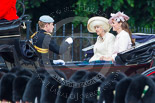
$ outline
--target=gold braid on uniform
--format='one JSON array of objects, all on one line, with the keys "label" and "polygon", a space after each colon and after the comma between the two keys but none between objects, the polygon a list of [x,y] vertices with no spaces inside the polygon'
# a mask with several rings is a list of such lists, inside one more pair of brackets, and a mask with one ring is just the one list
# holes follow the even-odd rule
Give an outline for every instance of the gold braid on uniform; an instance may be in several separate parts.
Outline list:
[{"label": "gold braid on uniform", "polygon": [[[33,45],[38,52],[41,53],[48,53],[49,50],[48,49],[44,49],[39,47],[35,45]],[[31,40],[37,33],[36,31],[31,37]],[[43,33],[47,34],[51,36],[51,33],[45,32]]]}]

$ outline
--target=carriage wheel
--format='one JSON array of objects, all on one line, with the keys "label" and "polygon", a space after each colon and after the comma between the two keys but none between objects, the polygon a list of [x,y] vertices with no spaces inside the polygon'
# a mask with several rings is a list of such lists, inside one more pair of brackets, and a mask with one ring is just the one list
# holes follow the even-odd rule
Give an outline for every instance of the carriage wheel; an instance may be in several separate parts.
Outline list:
[{"label": "carriage wheel", "polygon": [[155,66],[143,72],[142,75],[148,76],[155,75]]}]

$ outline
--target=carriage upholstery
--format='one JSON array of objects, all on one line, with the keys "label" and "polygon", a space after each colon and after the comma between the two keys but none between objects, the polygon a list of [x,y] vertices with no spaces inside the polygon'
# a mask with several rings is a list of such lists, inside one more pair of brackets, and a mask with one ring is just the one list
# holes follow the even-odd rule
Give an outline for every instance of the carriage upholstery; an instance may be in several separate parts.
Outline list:
[{"label": "carriage upholstery", "polygon": [[155,34],[151,34],[139,33],[133,33],[132,38],[136,40],[137,43],[143,43],[155,38]]}]

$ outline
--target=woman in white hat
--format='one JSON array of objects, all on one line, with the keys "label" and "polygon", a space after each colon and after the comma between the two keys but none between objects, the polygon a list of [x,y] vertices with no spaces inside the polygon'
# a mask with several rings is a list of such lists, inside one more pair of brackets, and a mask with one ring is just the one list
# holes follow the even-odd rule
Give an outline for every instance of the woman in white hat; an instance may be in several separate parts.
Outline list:
[{"label": "woman in white hat", "polygon": [[129,17],[123,13],[119,12],[115,13],[117,14],[111,14],[112,17],[109,20],[109,24],[113,27],[113,31],[116,31],[118,33],[115,40],[113,53],[112,56],[108,57],[103,56],[99,59],[102,60],[111,61],[115,61],[115,56],[116,58],[117,54],[123,51],[130,49],[132,46],[133,44],[134,46],[134,40],[130,37],[132,37],[131,32],[129,28],[129,26],[127,22],[128,19],[129,21]]},{"label": "woman in white hat", "polygon": [[111,27],[108,22],[108,19],[107,19],[103,17],[93,17],[89,19],[88,22],[87,27],[89,32],[93,33],[97,33],[98,37],[93,49],[94,50],[94,54],[92,58],[88,61],[90,62],[98,60],[100,60],[100,59],[102,56],[107,57],[111,56],[113,51],[113,45],[115,40],[115,36],[113,34],[109,33],[109,32],[111,28]]}]

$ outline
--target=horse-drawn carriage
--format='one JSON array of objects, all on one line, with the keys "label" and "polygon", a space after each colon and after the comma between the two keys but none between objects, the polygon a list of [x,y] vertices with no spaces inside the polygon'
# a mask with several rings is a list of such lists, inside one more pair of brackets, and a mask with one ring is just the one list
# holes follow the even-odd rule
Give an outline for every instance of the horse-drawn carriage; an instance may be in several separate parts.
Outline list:
[{"label": "horse-drawn carriage", "polygon": [[[155,35],[153,34],[150,35],[146,34],[145,35],[141,33],[139,34],[135,34],[136,41],[143,39],[143,43],[145,40],[145,43],[139,44],[141,45],[135,47],[130,50],[123,52],[119,54],[118,55],[116,59],[116,63],[114,63],[106,61],[97,61],[89,63],[88,61],[72,62],[68,62],[64,65],[42,65],[40,62],[41,59],[38,53],[33,46],[29,41],[30,40],[22,40],[20,39],[21,35],[20,28],[21,30],[21,23],[26,22],[28,27],[27,28],[27,33],[29,33],[30,29],[29,25],[30,21],[29,19],[24,20],[24,19],[29,16],[25,15],[24,14],[25,10],[23,10],[23,13],[21,17],[17,20],[4,22],[0,23],[0,43],[1,67],[2,68],[22,67],[24,63],[25,64],[31,64],[35,67],[33,68],[43,67],[49,71],[53,69],[58,69],[64,72],[68,77],[72,75],[75,71],[80,70],[96,71],[100,72],[105,75],[115,71],[119,71],[123,72],[127,75],[132,75],[137,73],[141,73],[152,67],[153,67],[154,63],[155,49],[155,38],[154,40]],[[89,51],[84,51],[87,52]]]}]

